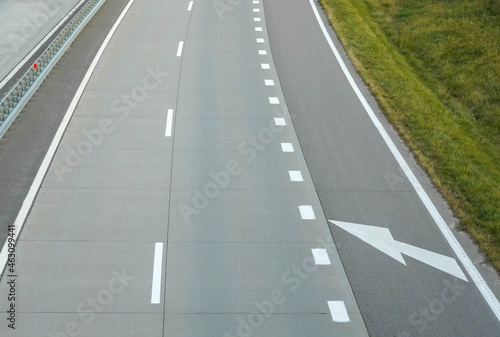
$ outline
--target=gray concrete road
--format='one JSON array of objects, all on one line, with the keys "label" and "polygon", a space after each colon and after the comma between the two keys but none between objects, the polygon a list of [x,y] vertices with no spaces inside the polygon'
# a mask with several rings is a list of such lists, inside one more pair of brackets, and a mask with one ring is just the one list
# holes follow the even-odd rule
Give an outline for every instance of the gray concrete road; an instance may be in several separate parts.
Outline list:
[{"label": "gray concrete road", "polygon": [[65,113],[97,50],[102,43],[107,33],[127,2],[120,0],[107,0],[93,19],[92,24],[82,31],[77,40],[61,60],[38,91],[30,101],[0,141],[0,242],[3,245],[7,236],[7,230],[9,225],[13,224],[48,148]]},{"label": "gray concrete road", "polygon": [[[118,27],[84,89],[41,186],[16,247],[16,264],[8,267],[0,284],[0,307],[5,308],[0,332],[1,336],[304,336],[368,336],[316,193],[287,108],[271,54],[262,2],[233,3],[232,12],[223,14],[209,1],[135,1]],[[66,74],[54,74],[49,81],[66,81]],[[15,322],[15,331],[8,326],[10,316]]]},{"label": "gray concrete road", "polygon": [[[30,104],[31,114],[26,114],[3,142],[0,163],[12,171],[30,162],[30,170],[16,172],[25,189],[37,169],[75,92],[81,95],[29,213],[15,253],[15,265],[8,266],[0,283],[1,336],[399,336],[498,336],[499,324],[468,275],[466,281],[429,265],[439,260],[420,249],[457,259],[360,104],[327,46],[308,1],[275,1],[135,0],[113,35],[82,92],[76,90],[101,43],[126,3],[122,1],[109,0],[76,42]],[[399,245],[377,234],[359,236],[373,244],[374,237],[385,242],[378,248],[396,247],[404,250],[404,265],[346,231],[327,219],[387,228]],[[447,220],[446,209],[416,166],[409,162]],[[43,140],[35,147],[31,141],[21,152],[17,146],[26,135]],[[13,206],[21,207],[21,187],[11,186]],[[32,119],[42,110],[47,118]],[[405,151],[393,132],[390,137]]]}]

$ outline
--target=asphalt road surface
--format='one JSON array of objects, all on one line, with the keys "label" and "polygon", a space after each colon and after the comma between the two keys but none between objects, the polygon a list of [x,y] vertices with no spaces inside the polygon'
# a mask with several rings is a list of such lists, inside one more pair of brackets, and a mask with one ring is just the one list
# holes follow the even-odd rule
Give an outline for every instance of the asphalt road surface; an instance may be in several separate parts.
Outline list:
[{"label": "asphalt road surface", "polygon": [[[37,162],[21,177],[39,184],[15,250],[15,264],[8,265],[0,282],[1,336],[377,336],[499,336],[500,324],[467,270],[442,234],[423,200],[407,178],[334,57],[308,0],[201,1],[109,0],[61,61],[67,71],[54,71],[29,106],[32,112],[19,121],[1,146],[11,146],[12,167],[17,161],[13,139],[36,130],[36,123],[25,123],[40,109],[52,117],[51,132],[43,132],[44,146],[26,145],[36,154]],[[401,151],[405,151],[393,132],[389,134]],[[421,181],[426,178],[410,163]],[[18,192],[16,203],[25,198]],[[33,178],[39,166],[39,179]]]}]

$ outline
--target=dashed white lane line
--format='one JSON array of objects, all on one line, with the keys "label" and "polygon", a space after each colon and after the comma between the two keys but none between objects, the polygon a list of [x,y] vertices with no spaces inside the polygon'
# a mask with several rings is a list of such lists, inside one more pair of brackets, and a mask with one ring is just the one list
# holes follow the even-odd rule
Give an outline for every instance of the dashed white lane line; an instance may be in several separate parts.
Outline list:
[{"label": "dashed white lane line", "polygon": [[166,137],[170,137],[172,134],[173,109],[168,109],[166,124],[166,128],[165,135]]},{"label": "dashed white lane line", "polygon": [[253,3],[254,4],[259,4],[259,1],[258,0],[254,0]]},{"label": "dashed white lane line", "polygon": [[294,148],[292,143],[281,143],[281,147],[283,152],[294,152]]},{"label": "dashed white lane line", "polygon": [[[333,322],[350,322],[350,319],[343,301],[328,301],[328,304]],[[316,265],[332,265],[326,249],[319,248],[317,249],[311,249],[314,259]],[[311,205],[299,205],[299,211],[303,220],[314,220],[316,219],[314,211]],[[294,171],[290,170],[288,173],[292,182],[303,182],[303,177],[301,171]],[[281,143],[282,151],[285,152],[294,152],[293,143]],[[276,126],[285,126],[286,122],[284,118],[274,118]],[[279,104],[279,99],[276,97],[269,97],[270,104]],[[265,86],[274,86],[274,80],[265,80]],[[270,64],[261,64],[261,69],[270,69]],[[259,55],[267,55],[267,50],[258,50]],[[257,43],[264,43],[264,39],[260,38],[256,38]],[[262,31],[262,27],[255,27],[255,31]],[[255,23],[262,20],[259,18],[254,18]],[[253,12],[260,12],[260,9],[253,9]],[[254,0],[253,3],[258,5],[259,1]]]},{"label": "dashed white lane line", "polygon": [[161,275],[162,269],[163,247],[163,243],[158,241],[155,245],[154,259],[153,274],[152,282],[151,299],[151,304],[160,304],[161,286]]},{"label": "dashed white lane line", "polygon": [[275,105],[275,104],[279,104],[280,103],[278,97],[269,97],[269,103]]},{"label": "dashed white lane line", "polygon": [[316,219],[314,211],[311,205],[300,205],[299,208],[300,213],[303,220],[314,220]]},{"label": "dashed white lane line", "polygon": [[350,319],[346,309],[344,301],[328,301],[328,305],[331,313],[332,320],[335,322],[350,322]]},{"label": "dashed white lane line", "polygon": [[331,261],[330,260],[327,252],[326,249],[321,248],[317,248],[315,249],[311,249],[314,259],[316,265],[331,265]]},{"label": "dashed white lane line", "polygon": [[188,9],[186,10],[191,11],[193,6],[193,1],[190,1],[188,7]]},{"label": "dashed white lane line", "polygon": [[303,180],[303,179],[301,171],[287,171],[289,172],[290,180],[293,182],[302,182]]},{"label": "dashed white lane line", "polygon": [[183,54],[182,53],[184,41],[180,41],[178,47],[176,56],[179,57]]},{"label": "dashed white lane line", "polygon": [[275,125],[278,126],[286,126],[286,122],[284,118],[274,118]]}]

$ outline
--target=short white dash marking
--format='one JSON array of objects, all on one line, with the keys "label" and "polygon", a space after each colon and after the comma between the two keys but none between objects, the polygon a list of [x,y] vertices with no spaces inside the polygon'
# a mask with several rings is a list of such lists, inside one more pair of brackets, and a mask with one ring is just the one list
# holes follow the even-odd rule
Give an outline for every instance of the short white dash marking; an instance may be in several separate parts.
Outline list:
[{"label": "short white dash marking", "polygon": [[182,41],[180,41],[178,46],[177,53],[177,57],[180,57],[182,55],[182,51],[184,42]]},{"label": "short white dash marking", "polygon": [[262,27],[255,27],[255,31],[258,31],[259,32],[263,30]]},{"label": "short white dash marking", "polygon": [[284,118],[274,118],[275,124],[277,126],[285,126],[286,124],[286,122]]},{"label": "short white dash marking", "polygon": [[289,172],[290,180],[293,182],[301,182],[303,181],[303,177],[302,176],[301,171],[287,171]]},{"label": "short white dash marking", "polygon": [[268,86],[274,86],[274,81],[269,79],[266,79],[265,81],[265,85]]},{"label": "short white dash marking", "polygon": [[258,51],[259,55],[267,55],[267,51],[265,50],[260,50]]},{"label": "short white dash marking", "polygon": [[332,319],[335,322],[350,322],[350,319],[345,306],[344,301],[328,301],[328,305],[331,313]]},{"label": "short white dash marking", "polygon": [[257,12],[255,13],[260,12],[260,9],[256,8],[252,10],[254,11],[252,12]]},{"label": "short white dash marking", "polygon": [[311,205],[300,205],[299,208],[300,213],[303,220],[314,220],[316,219],[314,211]]},{"label": "short white dash marking", "polygon": [[172,129],[173,113],[173,109],[168,109],[166,124],[166,128],[165,135],[166,137],[170,137],[172,134]]},{"label": "short white dash marking", "polygon": [[278,104],[280,103],[278,98],[276,97],[269,97],[269,103],[272,104]]},{"label": "short white dash marking", "polygon": [[190,1],[188,7],[188,9],[186,10],[191,11],[193,6],[193,1]]},{"label": "short white dash marking", "polygon": [[327,252],[326,249],[320,248],[316,248],[318,249],[311,249],[315,262],[316,265],[331,265],[331,261],[330,260]]},{"label": "short white dash marking", "polygon": [[260,22],[261,20],[261,18],[257,17],[255,17],[254,20],[256,22]]},{"label": "short white dash marking", "polygon": [[254,0],[253,3],[254,4],[259,4],[259,1],[258,0]]},{"label": "short white dash marking", "polygon": [[294,152],[294,148],[292,143],[281,143],[281,147],[283,152]]},{"label": "short white dash marking", "polygon": [[163,250],[163,243],[158,241],[155,245],[154,259],[153,276],[152,283],[151,304],[159,304],[160,302],[161,286],[161,282]]},{"label": "short white dash marking", "polygon": [[264,69],[270,69],[270,65],[268,64],[261,64],[261,68]]},{"label": "short white dash marking", "polygon": [[263,43],[266,41],[262,38],[256,38],[256,42],[259,43]]}]

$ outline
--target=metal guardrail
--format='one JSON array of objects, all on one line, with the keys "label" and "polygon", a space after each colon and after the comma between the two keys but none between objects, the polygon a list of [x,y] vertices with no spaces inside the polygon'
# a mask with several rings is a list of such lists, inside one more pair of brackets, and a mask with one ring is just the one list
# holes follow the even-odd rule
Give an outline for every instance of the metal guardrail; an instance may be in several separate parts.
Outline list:
[{"label": "metal guardrail", "polygon": [[0,102],[0,139],[1,139],[32,96],[40,86],[49,73],[64,54],[68,48],[81,31],[103,4],[106,0],[89,0],[65,27],[61,31],[50,44],[36,60],[30,68],[21,78],[18,82],[4,98]]}]

